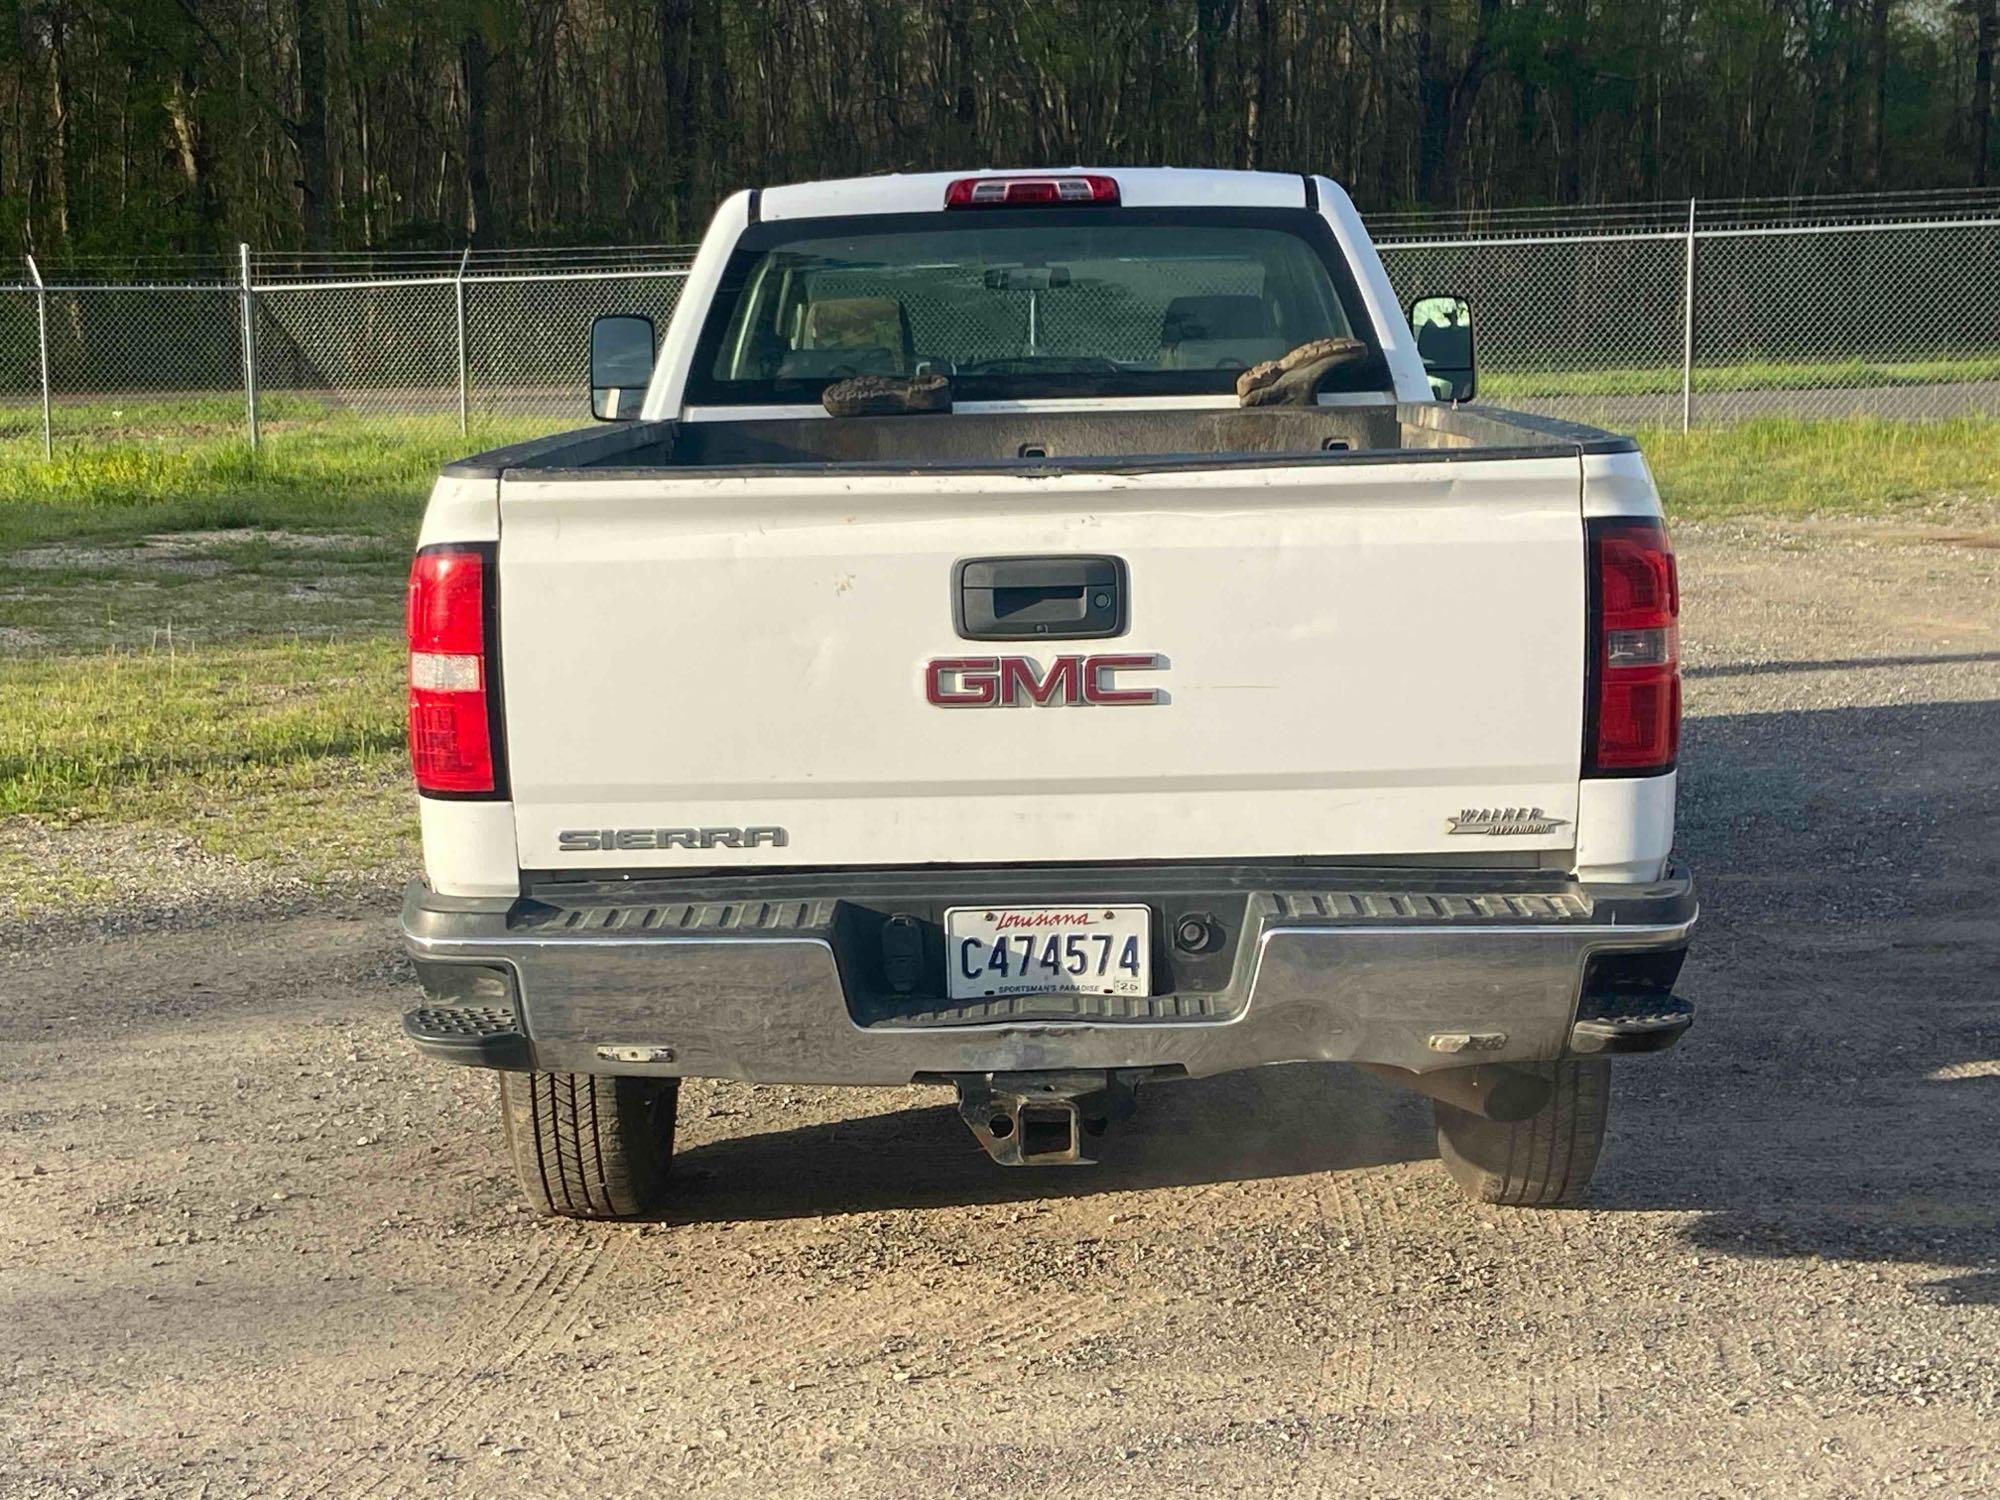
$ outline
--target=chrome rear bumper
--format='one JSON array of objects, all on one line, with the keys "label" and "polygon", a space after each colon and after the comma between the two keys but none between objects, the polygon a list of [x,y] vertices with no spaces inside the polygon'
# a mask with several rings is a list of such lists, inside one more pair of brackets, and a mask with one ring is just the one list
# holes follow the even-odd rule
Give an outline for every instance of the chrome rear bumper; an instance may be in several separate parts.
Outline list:
[{"label": "chrome rear bumper", "polygon": [[[1143,1067],[1202,1076],[1265,1063],[1307,1060],[1366,1062],[1419,1071],[1478,1063],[1546,1061],[1577,1051],[1617,1050],[1580,1036],[1580,1014],[1657,1012],[1667,999],[1697,913],[1691,879],[1678,868],[1646,886],[1594,887],[1531,876],[1193,866],[1189,869],[743,877],[706,887],[550,888],[503,907],[437,897],[413,882],[401,914],[404,938],[429,994],[422,1016],[478,1013],[478,1023],[410,1032],[427,1052],[489,1066],[729,1078],[768,1082],[899,1085],[920,1076]],[[1071,900],[1146,901],[1158,914],[1156,974],[1181,987],[1139,1000],[947,1003],[906,972],[900,990],[883,979],[882,923],[903,913],[918,927],[949,902]],[[1206,960],[1173,953],[1173,912],[1214,908],[1222,947]]]}]

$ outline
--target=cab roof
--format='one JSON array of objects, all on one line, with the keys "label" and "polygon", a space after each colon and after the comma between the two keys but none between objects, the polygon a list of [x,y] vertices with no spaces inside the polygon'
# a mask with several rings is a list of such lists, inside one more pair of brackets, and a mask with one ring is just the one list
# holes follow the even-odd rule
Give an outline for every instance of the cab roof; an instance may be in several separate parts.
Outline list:
[{"label": "cab roof", "polygon": [[889,174],[786,185],[764,189],[758,196],[756,218],[771,220],[943,211],[948,184],[964,178],[1029,176],[1054,177],[1087,174],[1109,176],[1119,185],[1121,206],[1147,208],[1197,206],[1300,209],[1308,206],[1307,179],[1298,174],[1162,167],[1118,168],[1073,166],[1057,168],[992,168],[913,174]]}]

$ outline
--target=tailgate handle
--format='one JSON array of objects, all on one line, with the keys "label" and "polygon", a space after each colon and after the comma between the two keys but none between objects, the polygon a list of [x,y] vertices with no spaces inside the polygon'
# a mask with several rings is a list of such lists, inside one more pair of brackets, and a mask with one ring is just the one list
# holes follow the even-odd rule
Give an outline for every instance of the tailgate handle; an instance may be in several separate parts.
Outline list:
[{"label": "tailgate handle", "polygon": [[959,636],[972,640],[1082,639],[1117,636],[1126,630],[1127,576],[1124,561],[1113,556],[1053,556],[968,558],[955,564],[953,589],[954,619]]}]

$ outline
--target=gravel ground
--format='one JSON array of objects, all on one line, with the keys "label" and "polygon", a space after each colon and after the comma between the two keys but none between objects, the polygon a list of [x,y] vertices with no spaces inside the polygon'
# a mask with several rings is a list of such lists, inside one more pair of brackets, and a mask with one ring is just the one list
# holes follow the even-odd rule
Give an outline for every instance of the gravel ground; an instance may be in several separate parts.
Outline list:
[{"label": "gravel ground", "polygon": [[663,1223],[605,1228],[530,1219],[502,1166],[489,1081],[411,1057],[396,1034],[408,980],[393,949],[387,891],[372,905],[181,901],[178,920],[58,931],[0,961],[0,1494],[337,1496],[412,1493],[814,1496],[1298,1494],[1988,1494],[2000,1488],[2000,596],[2000,513],[1963,523],[1681,527],[1690,667],[1681,844],[1703,884],[1704,922],[1686,980],[1701,1021],[1679,1050],[1620,1069],[1612,1139],[1589,1211],[1531,1215],[1464,1203],[1436,1166],[1426,1104],[1344,1070],[1293,1066],[1155,1090],[1102,1168],[1028,1173],[991,1167],[936,1089],[841,1092],[691,1083],[682,1104],[681,1206]]}]

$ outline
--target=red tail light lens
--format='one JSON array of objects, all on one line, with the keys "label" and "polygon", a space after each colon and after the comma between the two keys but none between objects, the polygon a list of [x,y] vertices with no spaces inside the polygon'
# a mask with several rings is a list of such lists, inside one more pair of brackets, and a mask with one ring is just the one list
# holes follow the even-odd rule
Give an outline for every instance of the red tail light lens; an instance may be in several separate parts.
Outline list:
[{"label": "red tail light lens", "polygon": [[1584,775],[1658,774],[1672,768],[1677,757],[1681,704],[1678,658],[1678,590],[1675,560],[1664,526],[1656,520],[1595,520],[1588,525],[1591,564],[1592,690],[1586,736]]},{"label": "red tail light lens", "polygon": [[956,179],[947,186],[944,205],[948,209],[1020,207],[1033,206],[1117,206],[1121,200],[1117,180],[1103,175],[1080,174],[1076,175],[1016,177],[993,176]]},{"label": "red tail light lens", "polygon": [[412,565],[407,598],[407,630],[409,650],[408,729],[412,768],[420,792],[489,796],[498,793],[488,682],[488,617],[490,549],[475,547],[437,547],[419,552]]}]

